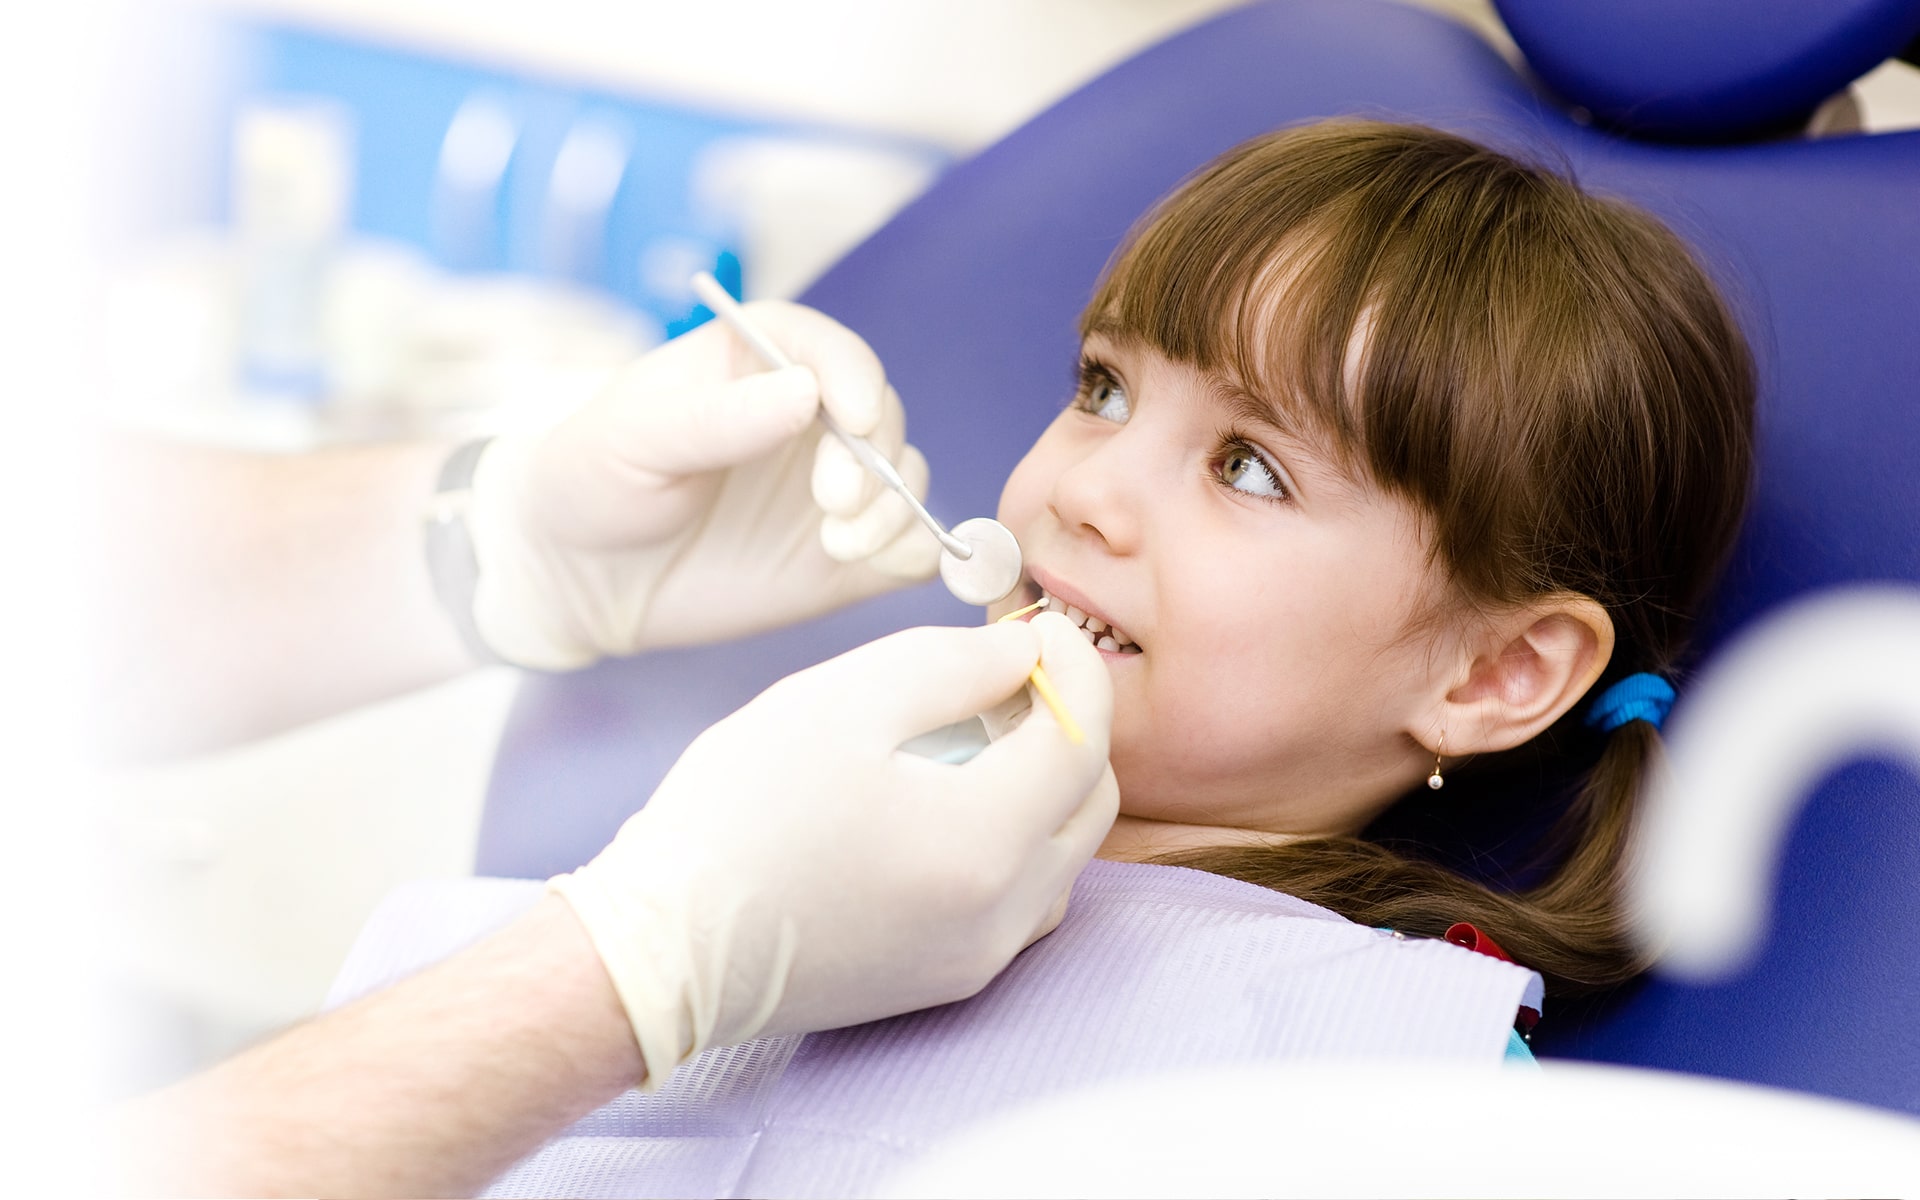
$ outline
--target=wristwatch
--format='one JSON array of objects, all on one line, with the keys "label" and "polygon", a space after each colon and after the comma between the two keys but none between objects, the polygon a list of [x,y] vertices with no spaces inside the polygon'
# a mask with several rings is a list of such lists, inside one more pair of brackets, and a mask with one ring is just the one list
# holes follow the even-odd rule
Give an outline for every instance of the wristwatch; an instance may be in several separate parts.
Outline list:
[{"label": "wristwatch", "polygon": [[448,456],[441,470],[434,493],[424,512],[426,561],[434,592],[464,644],[476,660],[490,664],[506,663],[483,640],[472,612],[479,571],[467,518],[472,492],[472,482],[478,460],[492,439],[483,437],[461,445]]}]

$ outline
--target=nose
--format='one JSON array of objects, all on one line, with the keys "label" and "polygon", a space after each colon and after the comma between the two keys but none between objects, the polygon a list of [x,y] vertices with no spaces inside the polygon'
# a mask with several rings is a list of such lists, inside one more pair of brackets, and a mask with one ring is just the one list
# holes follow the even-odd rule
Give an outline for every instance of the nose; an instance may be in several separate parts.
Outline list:
[{"label": "nose", "polygon": [[1151,467],[1142,452],[1148,441],[1130,424],[1098,440],[1077,460],[1056,476],[1047,502],[1051,511],[1069,533],[1099,539],[1111,553],[1128,554],[1138,551],[1146,526],[1142,497],[1144,484]]}]

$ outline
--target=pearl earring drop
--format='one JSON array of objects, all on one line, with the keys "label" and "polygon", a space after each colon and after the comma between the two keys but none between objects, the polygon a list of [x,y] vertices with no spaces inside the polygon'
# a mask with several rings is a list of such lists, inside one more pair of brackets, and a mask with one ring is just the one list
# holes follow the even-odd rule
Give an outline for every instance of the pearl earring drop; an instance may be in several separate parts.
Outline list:
[{"label": "pearl earring drop", "polygon": [[1444,779],[1441,770],[1441,752],[1444,746],[1444,734],[1442,734],[1436,749],[1436,759],[1433,770],[1427,780],[1427,786],[1433,790],[1440,790],[1444,785]]}]

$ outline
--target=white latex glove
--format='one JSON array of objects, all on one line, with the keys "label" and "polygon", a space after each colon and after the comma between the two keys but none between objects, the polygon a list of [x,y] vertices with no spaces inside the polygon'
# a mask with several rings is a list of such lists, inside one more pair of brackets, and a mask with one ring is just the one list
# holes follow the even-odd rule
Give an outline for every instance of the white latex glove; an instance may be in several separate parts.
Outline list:
[{"label": "white latex glove", "polygon": [[859,337],[822,313],[790,303],[755,303],[748,313],[799,365],[767,372],[743,341],[720,321],[710,322],[629,364],[601,395],[550,431],[498,438],[482,455],[474,475],[467,519],[480,571],[473,612],[481,637],[498,656],[520,665],[559,671],[652,647],[722,640],[794,622],[933,574],[940,548],[898,497],[880,487],[814,417],[822,403],[849,432],[869,437],[921,496],[928,480],[926,461],[905,439],[904,412],[876,357]]},{"label": "white latex glove", "polygon": [[[835,1028],[966,998],[985,986],[1020,950],[1058,925],[1073,880],[1097,848],[1117,815],[1118,792],[1107,758],[1112,706],[1109,673],[1082,635],[1056,613],[1026,623],[915,629],[896,634],[783,680],[694,741],[648,802],[591,863],[549,885],[567,899],[590,934],[627,1012],[654,1088],[700,1049],[762,1036]],[[943,764],[895,750],[909,738],[977,713],[1021,688],[1036,661],[1043,662],[1086,740],[1072,745],[1042,704],[1024,724],[962,765]]]}]

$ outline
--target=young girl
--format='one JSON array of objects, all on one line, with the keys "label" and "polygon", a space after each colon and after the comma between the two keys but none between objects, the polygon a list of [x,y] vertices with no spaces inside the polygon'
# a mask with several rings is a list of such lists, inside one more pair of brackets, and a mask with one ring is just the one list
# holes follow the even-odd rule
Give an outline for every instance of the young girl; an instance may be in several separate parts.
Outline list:
[{"label": "young girl", "polygon": [[[1165,200],[1124,244],[1085,309],[1078,391],[1007,481],[999,516],[1022,540],[1031,579],[990,616],[1044,600],[1102,648],[1115,691],[1111,757],[1123,816],[1075,886],[1065,920],[970,1000],[845,1029],[724,1046],[697,1055],[651,1096],[627,1092],[494,1182],[502,1194],[850,1194],[867,1191],[965,1122],[1068,1087],[1187,1067],[1332,1055],[1497,1060],[1520,1005],[1538,1006],[1533,973],[1437,940],[1464,921],[1562,993],[1616,984],[1641,968],[1617,909],[1615,874],[1690,620],[1738,524],[1751,465],[1752,369],[1734,322],[1679,242],[1647,217],[1460,139],[1420,128],[1341,122],[1281,132],[1235,149]],[[442,953],[540,895],[538,884],[470,880],[466,899],[389,909],[364,938],[335,994],[351,994]],[[1512,870],[1485,869],[1475,854],[1510,858]]]},{"label": "young girl", "polygon": [[[1646,215],[1463,140],[1422,128],[1338,121],[1270,135],[1230,151],[1167,199],[1128,238],[1085,309],[1077,394],[1009,478],[999,514],[1024,545],[1033,583],[996,613],[1046,597],[1101,640],[1117,691],[1112,755],[1124,812],[1101,857],[1184,864],[1281,890],[1364,923],[1432,937],[1467,921],[1562,993],[1616,985],[1642,969],[1618,912],[1616,872],[1694,612],[1731,544],[1751,469],[1753,374],[1742,334],[1682,243]],[[1473,852],[1514,864],[1489,879]]]}]

